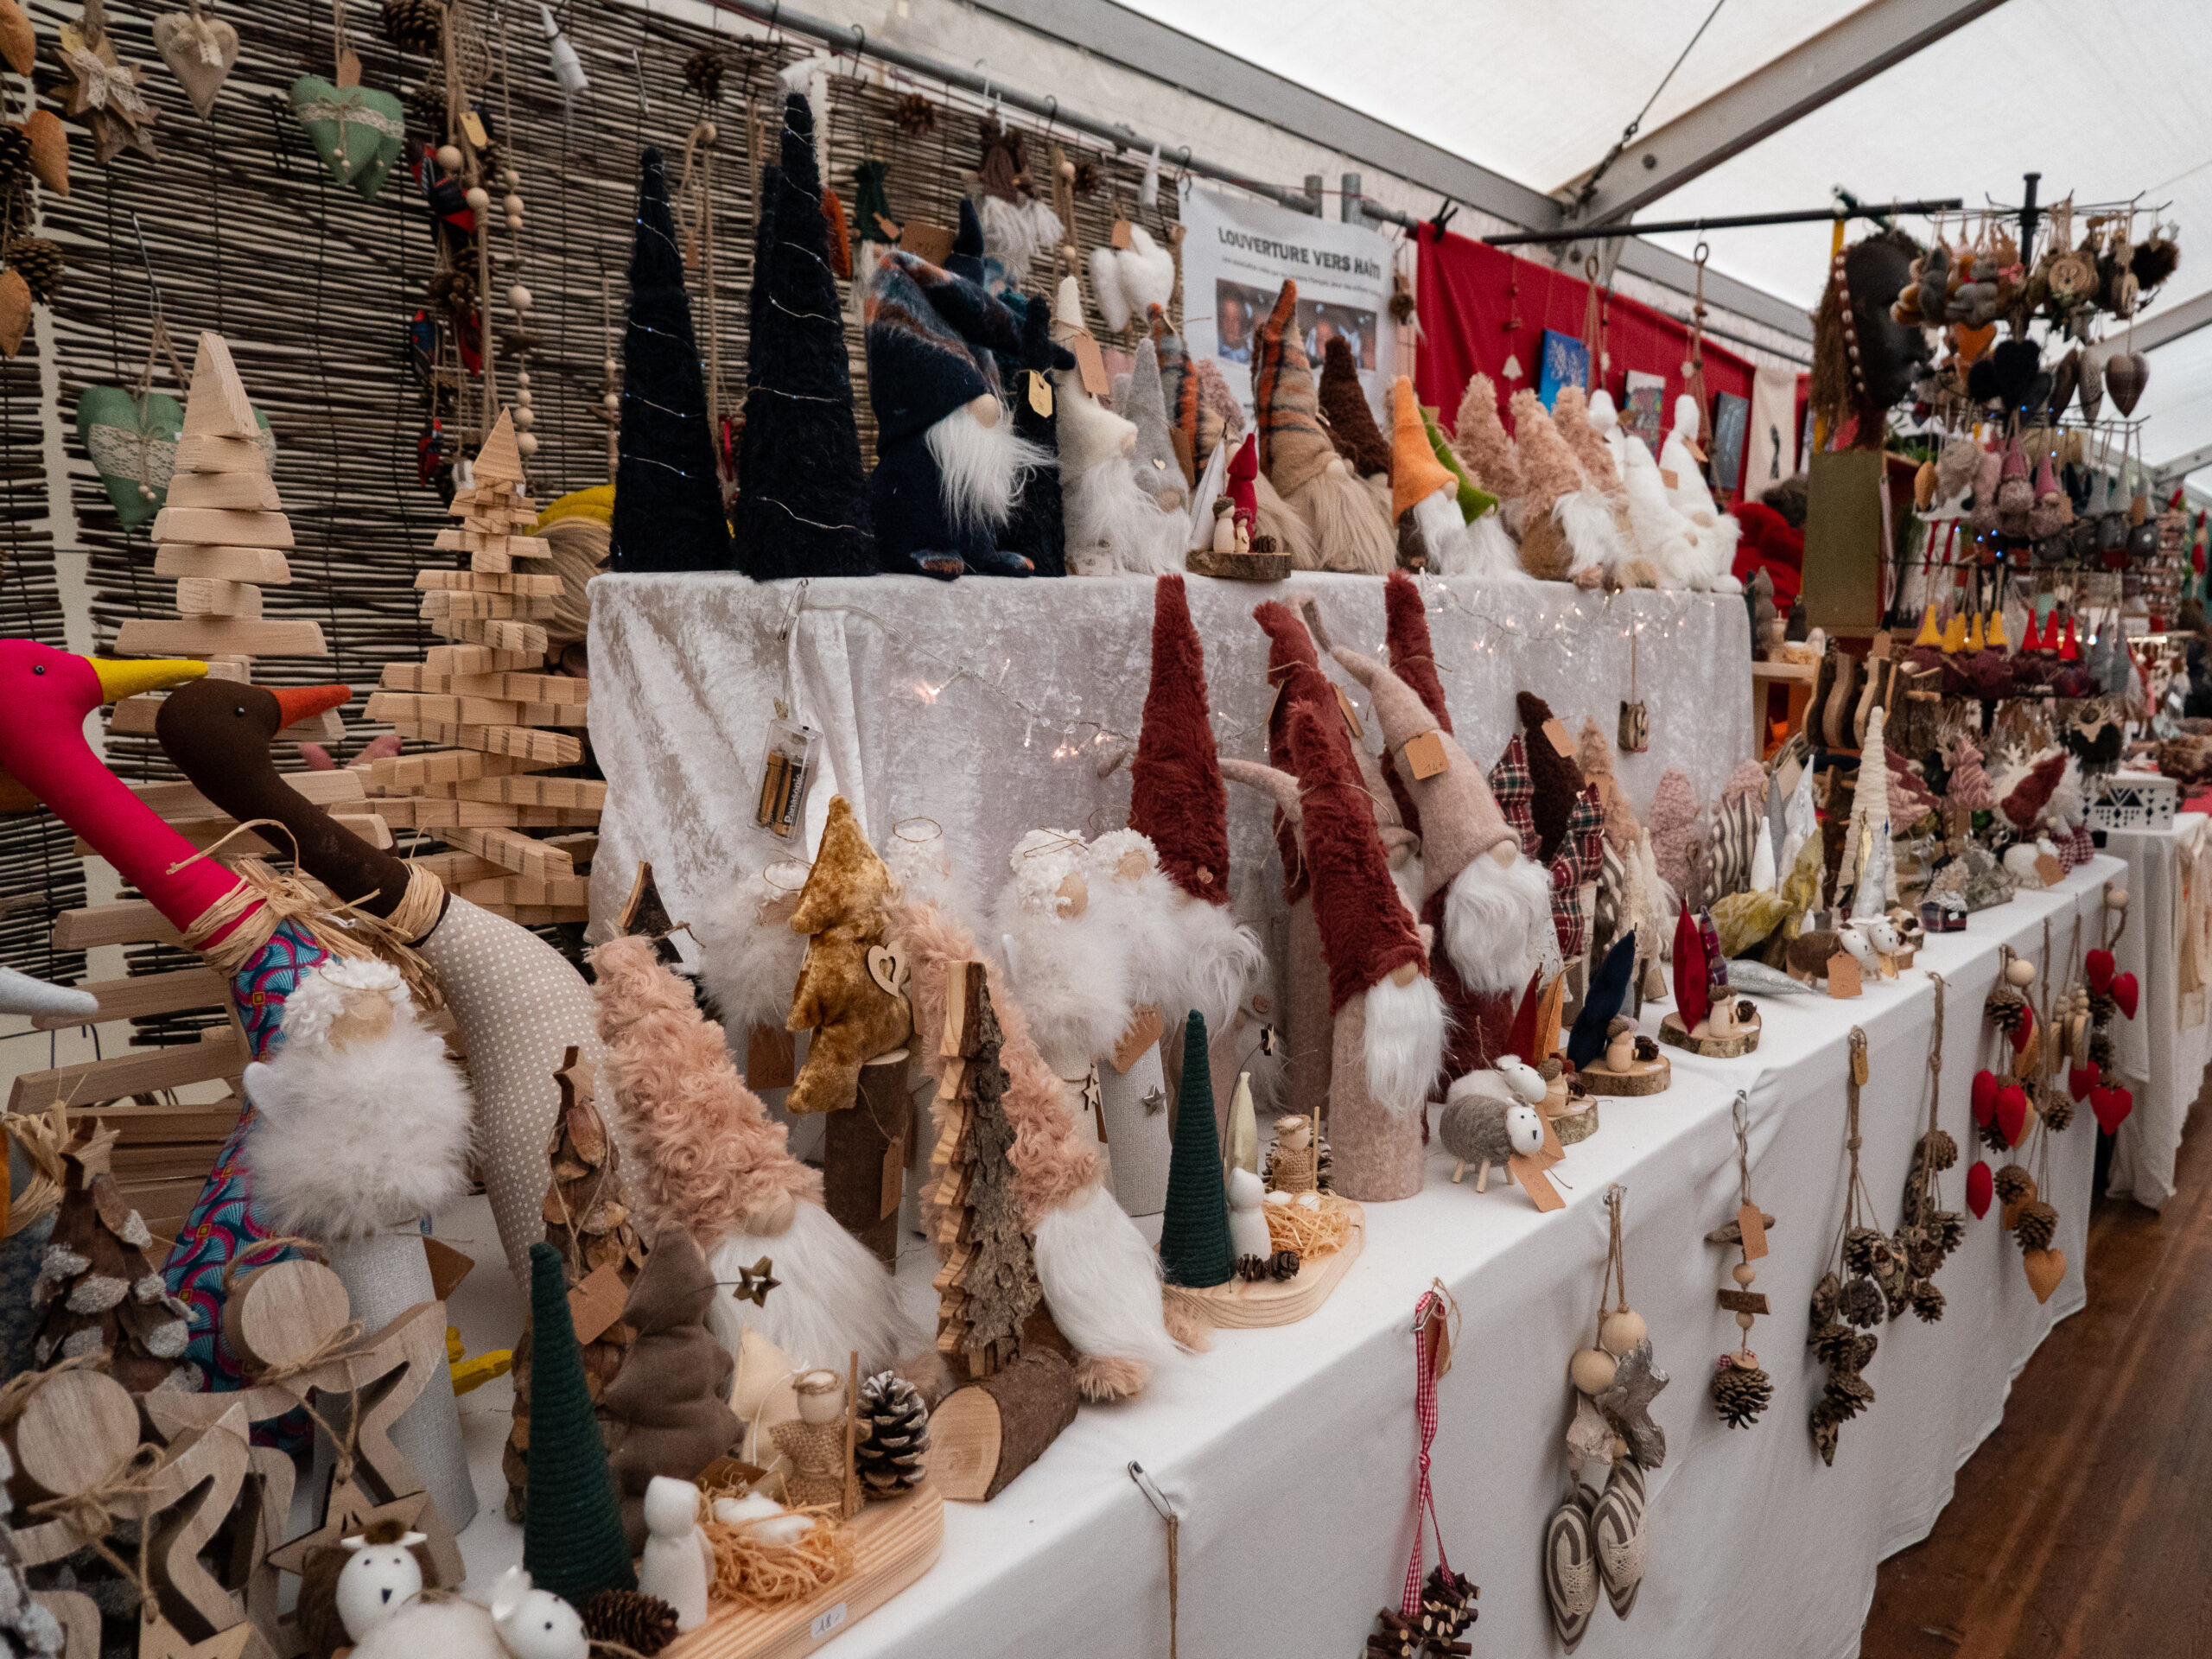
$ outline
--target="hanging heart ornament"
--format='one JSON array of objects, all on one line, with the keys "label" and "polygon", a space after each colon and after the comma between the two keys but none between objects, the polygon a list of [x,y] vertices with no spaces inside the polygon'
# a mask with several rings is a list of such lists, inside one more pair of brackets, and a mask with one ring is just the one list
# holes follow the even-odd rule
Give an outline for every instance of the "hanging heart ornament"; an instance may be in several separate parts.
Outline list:
[{"label": "hanging heart ornament", "polygon": [[2103,365],[2105,389],[2123,416],[2131,416],[2147,385],[2150,365],[2145,353],[2121,351],[2109,356]]},{"label": "hanging heart ornament", "polygon": [[373,199],[400,156],[404,138],[404,107],[396,95],[358,86],[341,88],[319,76],[306,75],[294,81],[289,92],[292,107],[328,169],[333,183],[349,186],[365,199]]},{"label": "hanging heart ornament", "polygon": [[79,436],[126,532],[150,521],[162,509],[174,470],[177,444],[183,425],[184,410],[175,398],[154,391],[142,400],[120,387],[98,386],[86,389],[78,398],[77,425]]},{"label": "hanging heart ornament", "polygon": [[152,25],[152,37],[158,53],[183,86],[196,112],[204,118],[210,116],[216,99],[236,63],[240,48],[237,31],[229,22],[193,12],[178,12],[156,16]]}]

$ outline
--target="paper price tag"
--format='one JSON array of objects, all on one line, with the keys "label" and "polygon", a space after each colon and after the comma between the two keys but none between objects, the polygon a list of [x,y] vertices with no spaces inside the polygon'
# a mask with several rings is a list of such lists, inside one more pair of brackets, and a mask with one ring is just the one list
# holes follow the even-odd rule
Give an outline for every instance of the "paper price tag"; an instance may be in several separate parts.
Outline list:
[{"label": "paper price tag", "polygon": [[601,1266],[569,1290],[568,1298],[576,1339],[580,1344],[593,1342],[619,1320],[626,1306],[628,1293],[617,1268],[612,1262]]},{"label": "paper price tag", "polygon": [[887,1145],[881,1169],[878,1220],[887,1217],[898,1212],[903,1195],[903,1175],[906,1161],[906,1142],[903,1135],[893,1137]]},{"label": "paper price tag", "polygon": [[464,111],[461,117],[461,126],[470,144],[480,152],[490,146],[489,135],[478,112],[472,109]]},{"label": "paper price tag", "polygon": [[1746,1204],[1739,1209],[1738,1219],[1741,1235],[1742,1252],[1745,1261],[1753,1261],[1764,1257],[1768,1252],[1763,1214],[1756,1205]]},{"label": "paper price tag", "polygon": [[1084,389],[1095,398],[1105,398],[1110,392],[1110,384],[1096,339],[1086,332],[1074,336],[1066,345],[1076,358],[1078,373]]},{"label": "paper price tag", "polygon": [[2065,873],[2063,865],[2056,859],[2047,854],[2039,854],[2035,861],[2035,869],[2045,887],[2054,886],[2063,879]]},{"label": "paper price tag", "polygon": [[1675,469],[1662,467],[1661,474],[1662,486],[1666,490],[1671,492],[1679,488],[1679,475]]},{"label": "paper price tag", "polygon": [[1545,1174],[1542,1165],[1535,1158],[1516,1153],[1509,1160],[1510,1173],[1526,1192],[1539,1211],[1548,1211],[1564,1208],[1564,1200]]},{"label": "paper price tag", "polygon": [[1831,997],[1840,999],[1855,998],[1862,994],[1862,979],[1859,966],[1856,959],[1845,953],[1840,952],[1831,958],[1827,967],[1827,990]]},{"label": "paper price tag", "polygon": [[1407,766],[1414,780],[1421,780],[1448,771],[1449,761],[1439,734],[1433,731],[1420,734],[1407,741],[1402,753]]},{"label": "paper price tag", "polygon": [[795,1042],[792,1033],[757,1023],[749,1029],[745,1081],[755,1093],[788,1087],[796,1080]]},{"label": "paper price tag", "polygon": [[1363,726],[1346,692],[1341,686],[1332,685],[1344,719],[1355,737],[1363,739],[1364,735]]},{"label": "paper price tag", "polygon": [[1554,718],[1544,721],[1541,733],[1561,756],[1570,759],[1577,758],[1577,751],[1573,741],[1560,721]]},{"label": "paper price tag", "polygon": [[1111,245],[1116,251],[1128,251],[1132,245],[1131,226],[1128,221],[1117,218],[1111,227],[1110,237]]},{"label": "paper price tag", "polygon": [[1033,370],[1026,372],[1028,383],[1027,395],[1029,404],[1033,412],[1041,418],[1052,418],[1053,412],[1053,391],[1050,381],[1045,374]]}]

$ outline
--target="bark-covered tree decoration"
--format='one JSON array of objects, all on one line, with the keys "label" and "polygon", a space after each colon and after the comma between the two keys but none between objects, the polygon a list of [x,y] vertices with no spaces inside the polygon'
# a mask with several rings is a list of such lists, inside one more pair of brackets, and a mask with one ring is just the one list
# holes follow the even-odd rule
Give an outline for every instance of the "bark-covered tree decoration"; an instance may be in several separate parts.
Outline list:
[{"label": "bark-covered tree decoration", "polygon": [[118,1133],[111,1127],[87,1125],[78,1130],[64,1154],[64,1194],[31,1299],[42,1318],[34,1344],[34,1363],[43,1369],[86,1355],[105,1353],[105,1370],[132,1393],[198,1387],[194,1369],[182,1360],[189,1334],[188,1308],[168,1292],[162,1275],[144,1255],[154,1243],[142,1216],[124,1199],[109,1166]]},{"label": "bark-covered tree decoration", "polygon": [[1024,1325],[1042,1299],[1031,1239],[1023,1230],[1017,1177],[1008,1156],[1015,1136],[1001,1105],[1009,1080],[1000,1061],[1001,1030],[990,1001],[983,964],[970,962],[949,979],[945,1023],[958,1053],[947,1063],[938,1090],[939,1139],[932,1160],[939,1216],[938,1241],[945,1260],[934,1282],[940,1294],[938,1346],[949,1363],[969,1378],[983,1378],[1009,1363],[1019,1350]]}]

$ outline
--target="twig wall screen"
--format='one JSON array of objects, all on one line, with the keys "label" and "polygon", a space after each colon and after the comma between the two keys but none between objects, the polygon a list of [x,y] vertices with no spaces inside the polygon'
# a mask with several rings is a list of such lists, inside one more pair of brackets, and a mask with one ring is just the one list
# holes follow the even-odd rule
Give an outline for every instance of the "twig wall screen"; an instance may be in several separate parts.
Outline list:
[{"label": "twig wall screen", "polygon": [[[416,139],[442,141],[442,99],[420,98],[434,60],[390,42],[369,0],[343,7],[363,83],[407,101],[410,152],[372,201],[332,182],[289,105],[289,87],[302,73],[332,78],[335,66],[329,0],[225,7],[241,39],[238,61],[204,122],[151,44],[151,22],[178,0],[109,0],[108,29],[123,63],[142,67],[161,161],[130,153],[99,167],[83,126],[70,122],[72,194],[41,197],[45,233],[64,246],[68,270],[52,318],[73,503],[89,559],[97,642],[107,647],[124,618],[174,614],[174,583],[152,574],[155,548],[144,531],[125,533],[74,431],[76,400],[90,386],[137,387],[148,365],[156,297],[187,365],[199,329],[222,331],[279,447],[274,476],[296,536],[291,585],[264,591],[266,615],[319,621],[333,653],[325,659],[260,658],[254,677],[270,684],[346,682],[365,694],[388,660],[415,660],[432,640],[417,620],[416,569],[457,562],[430,549],[444,506],[416,478],[416,442],[430,404],[405,352],[407,323],[423,307],[433,256],[431,219],[406,165]],[[813,43],[717,34],[616,3],[572,3],[554,9],[590,77],[590,90],[564,105],[531,6],[470,12],[489,48],[489,75],[470,92],[521,176],[524,229],[491,229],[495,296],[518,280],[530,288],[539,346],[528,359],[539,441],[531,486],[541,499],[607,480],[603,359],[619,353],[639,148],[658,144],[678,179],[687,139],[702,115],[717,122],[713,281],[696,271],[692,297],[702,349],[718,334],[726,397],[741,409],[759,164],[780,132],[779,68],[812,54]],[[979,103],[916,81],[881,86],[832,75],[824,175],[850,207],[857,162],[884,160],[893,213],[950,227],[979,155]],[[1137,206],[1144,163],[1001,110],[1003,124],[1025,134],[1039,194],[1051,198],[1047,143],[1057,139],[1093,187],[1079,197],[1070,240],[1087,255],[1122,217],[1165,236],[1176,209],[1172,179],[1152,210]],[[81,6],[29,0],[40,44],[40,101],[62,111],[54,34]],[[111,737],[110,764],[134,779],[175,776],[151,737]],[[684,83],[685,60],[704,46],[726,60],[719,104],[710,107]],[[862,442],[873,453],[860,330],[848,324]],[[901,127],[901,100],[919,94],[934,117],[928,131]],[[348,711],[349,750],[369,735],[359,696]],[[166,360],[157,360],[152,388],[181,397]],[[1039,257],[1031,283],[1049,295],[1057,264]],[[514,326],[503,298],[494,301],[494,337]],[[0,915],[0,947],[18,962],[18,943]],[[517,361],[502,357],[499,384],[511,395]],[[616,337],[603,328],[603,296],[611,297]]]}]

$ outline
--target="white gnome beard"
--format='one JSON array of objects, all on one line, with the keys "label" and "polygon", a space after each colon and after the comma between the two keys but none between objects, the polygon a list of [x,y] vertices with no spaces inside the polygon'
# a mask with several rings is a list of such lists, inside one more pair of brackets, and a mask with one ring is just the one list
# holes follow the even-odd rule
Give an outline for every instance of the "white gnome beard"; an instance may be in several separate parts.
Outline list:
[{"label": "white gnome beard", "polygon": [[1448,887],[1443,918],[1444,946],[1464,985],[1478,995],[1516,994],[1526,983],[1531,966],[1525,946],[1540,925],[1549,928],[1551,886],[1548,873],[1532,861],[1516,855],[1510,866],[1501,867],[1490,854],[1478,855],[1459,871]]},{"label": "white gnome beard", "polygon": [[1437,1076],[1442,1071],[1450,1019],[1433,980],[1421,973],[1402,986],[1387,976],[1365,992],[1364,1058],[1369,1096],[1389,1111],[1403,1116],[1419,1113]]},{"label": "white gnome beard", "polygon": [[1183,569],[1188,521],[1180,512],[1167,512],[1141,486],[1125,457],[1114,453],[1078,471],[1063,469],[1062,486],[1069,550],[1104,548],[1120,570],[1139,574],[1159,574]]},{"label": "white gnome beard", "polygon": [[1018,436],[1006,417],[987,427],[964,405],[931,426],[924,439],[938,471],[941,496],[949,522],[957,531],[994,531],[1004,525],[1011,513],[1022,473],[1048,466],[1053,458],[1040,447]]}]

